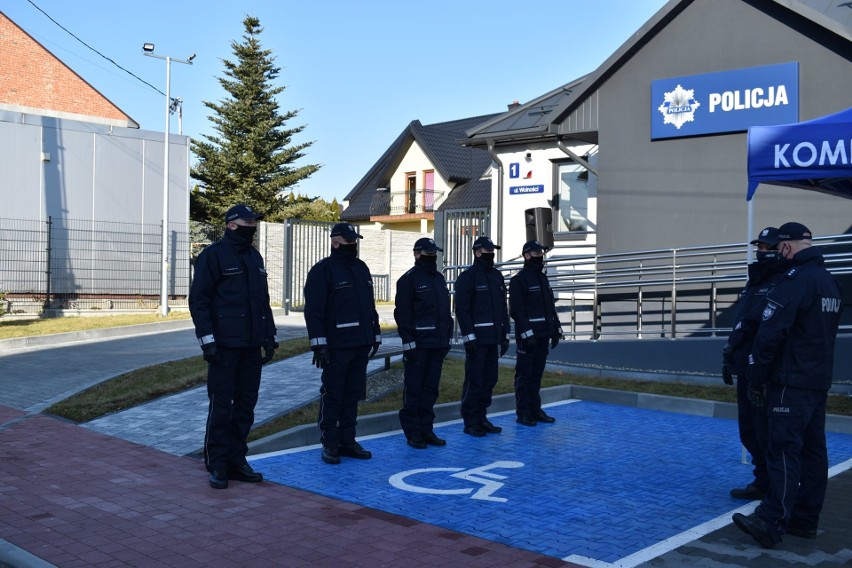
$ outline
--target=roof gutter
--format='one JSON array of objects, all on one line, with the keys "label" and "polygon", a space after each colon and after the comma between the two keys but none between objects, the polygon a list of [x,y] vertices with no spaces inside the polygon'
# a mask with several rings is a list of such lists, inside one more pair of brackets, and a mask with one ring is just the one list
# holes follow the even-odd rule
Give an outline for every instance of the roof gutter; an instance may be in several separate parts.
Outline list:
[{"label": "roof gutter", "polygon": [[[504,165],[495,152],[495,143],[493,139],[487,139],[487,149],[493,161],[497,164],[498,184],[497,207],[496,217],[497,227],[496,242],[498,245],[502,243],[502,230],[503,192]],[[498,249],[499,256],[498,261],[502,259],[501,249]]]},{"label": "roof gutter", "polygon": [[597,169],[591,166],[588,161],[581,157],[571,150],[565,145],[563,136],[557,136],[557,145],[559,149],[573,160],[581,165],[596,176],[598,176],[598,172]]}]

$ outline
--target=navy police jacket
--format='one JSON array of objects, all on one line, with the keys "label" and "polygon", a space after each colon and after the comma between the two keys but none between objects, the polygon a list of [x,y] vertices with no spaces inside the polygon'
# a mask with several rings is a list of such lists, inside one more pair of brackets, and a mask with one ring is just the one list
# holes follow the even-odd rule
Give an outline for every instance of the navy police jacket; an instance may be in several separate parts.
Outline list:
[{"label": "navy police jacket", "polygon": [[555,307],[555,299],[547,277],[539,267],[526,266],[510,279],[509,292],[510,314],[515,323],[515,333],[518,338],[524,339],[531,336],[548,338],[562,335],[561,327]]},{"label": "navy police jacket", "polygon": [[764,382],[771,369],[770,382],[800,388],[818,390],[829,390],[832,380],[835,341],[841,312],[841,290],[839,285],[824,267],[823,255],[813,246],[798,252],[792,259],[793,266],[784,273],[768,296],[752,351],[752,359],[756,367],[756,383]]},{"label": "navy police jacket", "polygon": [[396,285],[396,290],[394,316],[403,345],[406,350],[415,348],[444,349],[449,347],[453,331],[453,321],[451,316],[449,294],[444,276],[432,267],[426,266],[417,261],[414,266],[399,278]]},{"label": "navy police jacket", "polygon": [[748,357],[752,350],[754,339],[761,321],[763,311],[766,304],[767,296],[783,273],[786,264],[779,262],[753,262],[748,267],[748,281],[740,297],[740,303],[736,319],[736,323],[728,339],[731,350],[729,365],[729,371],[735,375],[744,375],[748,366]]},{"label": "navy police jacket", "polygon": [[222,240],[205,248],[197,259],[189,299],[189,306],[196,333],[202,346],[214,342],[219,346],[227,348],[244,348],[265,346],[275,340],[276,330],[270,305],[266,272],[262,257],[247,239],[227,230]]},{"label": "navy police jacket", "polygon": [[350,257],[337,249],[332,249],[331,255],[315,264],[308,273],[304,288],[305,303],[304,314],[311,347],[326,345],[331,349],[369,346],[381,342],[381,332],[378,315],[375,308],[373,284],[369,269],[363,261],[355,257]]},{"label": "navy police jacket", "polygon": [[464,343],[475,340],[484,345],[499,345],[508,334],[510,329],[508,311],[506,303],[506,289],[501,272],[477,257],[471,267],[461,273],[456,280],[454,295],[456,316]]}]

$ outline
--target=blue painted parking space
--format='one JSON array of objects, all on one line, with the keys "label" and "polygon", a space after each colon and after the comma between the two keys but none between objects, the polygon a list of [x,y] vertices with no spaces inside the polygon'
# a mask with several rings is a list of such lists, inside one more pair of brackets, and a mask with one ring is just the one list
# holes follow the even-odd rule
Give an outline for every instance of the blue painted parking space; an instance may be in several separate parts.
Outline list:
[{"label": "blue painted parking space", "polygon": [[[581,401],[566,401],[546,407],[557,423],[526,427],[514,423],[514,412],[490,417],[495,424],[503,427],[503,433],[477,439],[463,434],[460,422],[441,424],[435,431],[449,442],[447,447],[418,450],[408,447],[400,432],[359,439],[374,455],[372,460],[362,461],[345,458],[337,467],[322,463],[318,446],[255,457],[251,463],[270,481],[370,507],[505,544],[590,565],[613,563],[725,516],[746,504],[729,497],[728,491],[751,480],[751,466],[742,463],[735,421]],[[852,436],[827,433],[831,465],[852,459]]]}]

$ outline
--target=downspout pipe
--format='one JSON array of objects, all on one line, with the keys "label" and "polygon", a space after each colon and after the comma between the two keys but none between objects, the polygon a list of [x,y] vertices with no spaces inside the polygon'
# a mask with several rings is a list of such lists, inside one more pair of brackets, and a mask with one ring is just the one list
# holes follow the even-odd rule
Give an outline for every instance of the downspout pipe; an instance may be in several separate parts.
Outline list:
[{"label": "downspout pipe", "polygon": [[567,147],[562,136],[557,136],[557,145],[559,149],[573,160],[582,166],[597,177],[598,173],[597,169],[591,166],[588,161],[578,155]]},{"label": "downspout pipe", "polygon": [[[495,151],[495,144],[493,139],[487,139],[487,149],[492,159],[497,165],[498,192],[497,197],[497,209],[496,213],[497,227],[496,241],[497,245],[502,244],[502,239],[503,229],[502,231],[503,220],[502,216],[503,210],[504,182],[503,184],[504,174],[504,166],[502,162]],[[498,249],[499,258],[497,260],[502,262],[502,249]]]}]

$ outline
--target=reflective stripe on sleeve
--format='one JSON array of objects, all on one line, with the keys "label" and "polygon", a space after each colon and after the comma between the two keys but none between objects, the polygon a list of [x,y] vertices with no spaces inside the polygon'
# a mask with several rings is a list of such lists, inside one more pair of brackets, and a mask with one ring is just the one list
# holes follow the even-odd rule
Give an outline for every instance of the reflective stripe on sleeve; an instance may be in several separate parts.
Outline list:
[{"label": "reflective stripe on sleeve", "polygon": [[355,327],[360,326],[360,322],[355,321],[357,322],[352,322],[346,323],[336,324],[336,328],[344,328]]},{"label": "reflective stripe on sleeve", "polygon": [[198,338],[199,344],[202,346],[209,344],[215,343],[215,339],[213,335],[211,334]]},{"label": "reflective stripe on sleeve", "polygon": [[311,339],[311,346],[314,347],[312,346],[326,345],[327,343],[327,338],[325,337],[317,337],[319,338],[315,338]]},{"label": "reflective stripe on sleeve", "polygon": [[403,351],[415,349],[416,347],[416,342],[409,342],[411,343],[406,343],[402,345]]}]

